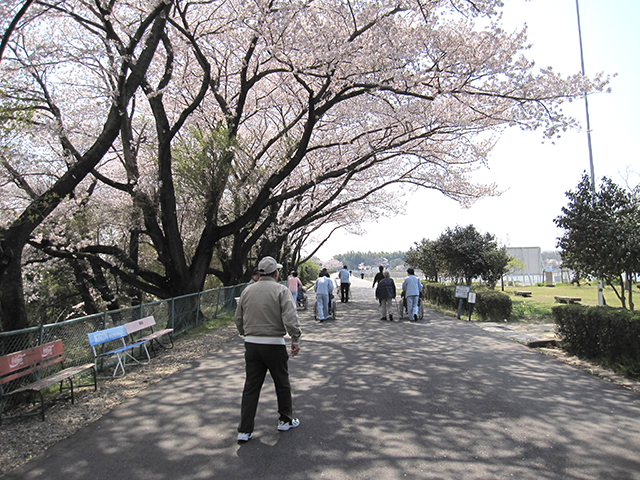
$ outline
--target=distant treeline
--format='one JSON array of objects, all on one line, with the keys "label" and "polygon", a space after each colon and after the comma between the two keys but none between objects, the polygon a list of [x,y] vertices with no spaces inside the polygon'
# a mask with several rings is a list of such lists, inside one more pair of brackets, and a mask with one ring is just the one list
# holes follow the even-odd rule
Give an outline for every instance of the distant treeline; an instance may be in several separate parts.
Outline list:
[{"label": "distant treeline", "polygon": [[393,252],[351,252],[335,255],[334,258],[350,268],[350,269],[355,270],[362,264],[366,266],[375,267],[382,265],[387,268],[393,268],[404,265],[404,259],[406,252],[399,251]]},{"label": "distant treeline", "polygon": [[[366,266],[375,267],[382,265],[386,268],[393,268],[405,265],[404,259],[407,253],[402,251],[390,252],[355,252],[351,251],[346,253],[335,255],[334,258],[344,265],[345,264],[352,270],[356,270],[361,263]],[[552,259],[561,260],[559,251],[543,251],[541,255],[544,260]]]}]

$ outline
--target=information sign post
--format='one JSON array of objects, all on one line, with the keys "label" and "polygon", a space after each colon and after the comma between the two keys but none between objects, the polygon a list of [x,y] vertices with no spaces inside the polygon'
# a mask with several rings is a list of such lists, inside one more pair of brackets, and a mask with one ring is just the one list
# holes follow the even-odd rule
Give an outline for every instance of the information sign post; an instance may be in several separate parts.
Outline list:
[{"label": "information sign post", "polygon": [[469,308],[469,312],[468,321],[471,321],[471,317],[473,308],[476,302],[476,293],[474,292],[469,292],[467,300],[468,302]]},{"label": "information sign post", "polygon": [[469,298],[468,297],[470,291],[470,287],[466,286],[456,286],[455,289],[455,298],[459,298],[459,305],[457,318],[459,319],[461,318],[461,314],[463,302],[463,299]]}]

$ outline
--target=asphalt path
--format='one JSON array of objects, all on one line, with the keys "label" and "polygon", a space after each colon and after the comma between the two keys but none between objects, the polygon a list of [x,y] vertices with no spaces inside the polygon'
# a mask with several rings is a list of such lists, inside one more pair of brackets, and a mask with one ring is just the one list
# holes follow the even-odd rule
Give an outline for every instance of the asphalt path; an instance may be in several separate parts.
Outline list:
[{"label": "asphalt path", "polygon": [[337,305],[337,321],[315,323],[312,308],[300,314],[304,330],[301,354],[289,361],[295,409],[302,425],[287,432],[278,432],[275,394],[270,377],[264,384],[253,440],[240,445],[236,441],[244,369],[242,340],[238,337],[181,371],[156,384],[10,474],[5,479],[99,480],[264,479],[341,479],[640,479],[640,396],[499,335],[427,309],[421,322],[382,322],[369,282],[354,278],[352,302]]}]

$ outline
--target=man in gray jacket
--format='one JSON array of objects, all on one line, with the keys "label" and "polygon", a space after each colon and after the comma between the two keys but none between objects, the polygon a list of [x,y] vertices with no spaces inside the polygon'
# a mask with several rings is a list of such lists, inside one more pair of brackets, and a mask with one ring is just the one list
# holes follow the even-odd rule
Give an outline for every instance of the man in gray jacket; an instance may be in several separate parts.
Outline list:
[{"label": "man in gray jacket", "polygon": [[249,441],[253,436],[254,424],[260,393],[267,371],[269,371],[274,382],[277,396],[279,416],[278,431],[286,431],[299,425],[299,420],[293,417],[292,398],[288,370],[288,356],[284,336],[288,333],[292,340],[290,353],[293,358],[300,352],[299,340],[301,333],[296,307],[289,289],[278,282],[280,265],[272,257],[266,256],[259,262],[260,280],[246,288],[240,296],[234,320],[240,335],[245,336],[245,350],[246,378],[242,397],[241,418],[238,428],[238,441]]}]

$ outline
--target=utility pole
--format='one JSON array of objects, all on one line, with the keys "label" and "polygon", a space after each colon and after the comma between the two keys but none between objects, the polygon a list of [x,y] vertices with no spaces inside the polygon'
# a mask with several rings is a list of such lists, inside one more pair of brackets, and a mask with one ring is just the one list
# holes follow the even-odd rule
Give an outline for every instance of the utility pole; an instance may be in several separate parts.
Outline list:
[{"label": "utility pole", "polygon": [[[591,129],[587,94],[585,93],[584,97],[586,116],[588,147],[589,156],[590,172],[593,193],[596,194],[596,188],[593,159],[591,135]],[[576,0],[576,6],[578,29],[580,50],[581,68],[583,76],[585,76],[584,58],[579,7],[579,0]],[[598,297],[598,306],[604,306],[603,286],[604,288],[602,279],[598,277],[597,279]]]}]

